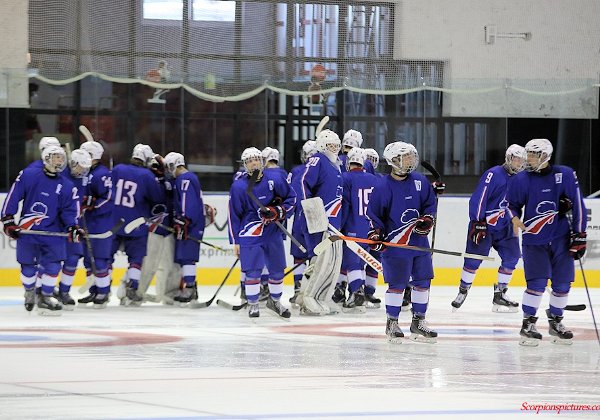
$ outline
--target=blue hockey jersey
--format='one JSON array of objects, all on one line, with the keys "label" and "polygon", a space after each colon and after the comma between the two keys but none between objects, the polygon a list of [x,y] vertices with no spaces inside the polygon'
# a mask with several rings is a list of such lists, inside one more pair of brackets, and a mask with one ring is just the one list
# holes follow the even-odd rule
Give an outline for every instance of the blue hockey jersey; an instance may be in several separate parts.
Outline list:
[{"label": "blue hockey jersey", "polygon": [[354,169],[343,174],[343,201],[342,232],[348,236],[366,238],[370,227],[369,221],[366,214],[371,194],[379,178],[372,174],[365,172],[361,169]]},{"label": "blue hockey jersey", "polygon": [[189,234],[201,240],[204,233],[204,226],[205,222],[204,215],[204,207],[201,186],[197,176],[192,172],[188,171],[179,175],[175,180],[175,187],[173,193],[174,211],[177,216],[187,218],[190,222],[188,229]]},{"label": "blue hockey jersey", "polygon": [[326,212],[329,219],[329,223],[337,229],[341,228],[342,204],[342,191],[343,187],[342,178],[339,166],[333,163],[323,153],[316,153],[308,159],[302,177],[301,200],[314,197],[319,197],[323,200]]},{"label": "blue hockey jersey", "polygon": [[507,214],[508,201],[506,199],[506,194],[508,182],[512,178],[502,165],[498,165],[487,170],[481,177],[476,188],[469,201],[469,217],[471,221],[481,221],[486,220],[488,225],[488,229],[492,231],[503,231],[510,222],[510,219]]}]

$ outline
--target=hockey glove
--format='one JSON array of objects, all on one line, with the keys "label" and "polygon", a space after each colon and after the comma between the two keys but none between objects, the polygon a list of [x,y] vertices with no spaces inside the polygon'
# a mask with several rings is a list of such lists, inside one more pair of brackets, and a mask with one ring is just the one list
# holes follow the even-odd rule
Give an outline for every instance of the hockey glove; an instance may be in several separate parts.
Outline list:
[{"label": "hockey glove", "polygon": [[285,208],[279,205],[274,206],[268,206],[263,209],[259,211],[261,217],[266,224],[271,223],[269,222],[284,220],[286,216]]},{"label": "hockey glove", "polygon": [[188,240],[188,229],[190,222],[190,220],[184,217],[175,217],[173,220],[176,240]]},{"label": "hockey glove", "polygon": [[560,216],[565,215],[573,208],[573,204],[571,200],[569,198],[565,197],[561,197],[559,200],[558,207],[558,212]]},{"label": "hockey glove", "polygon": [[586,232],[581,232],[577,233],[572,233],[571,237],[571,241],[569,251],[574,260],[578,260],[582,258],[586,252],[587,240],[587,236]]},{"label": "hockey glove", "polygon": [[471,220],[469,226],[469,237],[471,241],[477,245],[479,245],[482,241],[487,235],[487,222],[485,221]]},{"label": "hockey glove", "polygon": [[445,191],[446,185],[444,182],[440,181],[436,181],[432,183],[432,186],[436,195],[442,195]]},{"label": "hockey glove", "polygon": [[155,154],[151,161],[150,165],[150,169],[159,181],[160,181],[164,180],[165,172],[164,162],[162,156]]},{"label": "hockey glove", "polygon": [[414,230],[415,233],[425,236],[429,234],[435,223],[435,219],[430,215],[424,215],[417,219],[415,223]]},{"label": "hockey glove", "polygon": [[384,251],[387,247],[386,245],[381,242],[385,239],[383,233],[381,229],[371,229],[368,233],[368,234],[367,238],[372,241],[378,242],[379,243],[369,244],[369,247],[371,250],[380,252]]},{"label": "hockey glove", "polygon": [[90,196],[84,196],[82,201],[81,208],[81,212],[82,214],[87,212],[87,213],[91,212],[94,208],[96,200],[97,199],[93,196],[89,195]]},{"label": "hockey glove", "polygon": [[14,216],[12,215],[7,215],[1,219],[4,226],[3,229],[5,234],[11,238],[13,239],[17,239],[19,237],[19,233],[21,229],[15,222],[14,220]]},{"label": "hockey glove", "polygon": [[85,234],[84,230],[80,228],[81,227],[74,225],[76,226],[70,226],[68,229],[68,237],[67,235],[68,242],[73,243],[80,243]]},{"label": "hockey glove", "polygon": [[208,204],[204,204],[205,227],[209,227],[208,226],[215,222],[215,218],[217,213],[217,209]]}]

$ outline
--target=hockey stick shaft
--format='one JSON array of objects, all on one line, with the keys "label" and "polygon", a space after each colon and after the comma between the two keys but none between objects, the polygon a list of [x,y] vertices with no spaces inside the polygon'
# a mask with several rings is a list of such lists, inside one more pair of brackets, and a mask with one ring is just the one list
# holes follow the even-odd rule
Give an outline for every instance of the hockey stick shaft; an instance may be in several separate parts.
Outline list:
[{"label": "hockey stick shaft", "polygon": [[232,272],[234,268],[238,263],[240,258],[236,258],[236,259],[228,271],[225,277],[220,284],[213,296],[208,301],[195,303],[188,305],[192,308],[205,308],[211,305],[226,282]]},{"label": "hockey stick shaft", "polygon": [[[195,242],[206,245],[214,249],[224,252],[226,252],[226,250],[218,246],[195,237],[191,235],[188,235],[187,238]],[[176,233],[175,229],[166,225],[159,223],[155,222],[148,218],[144,218],[144,223],[150,225],[154,225],[163,229],[171,233]],[[130,232],[134,229],[128,224],[125,228],[126,233]],[[132,223],[136,222],[139,219],[135,219]]]},{"label": "hockey stick shaft", "polygon": [[[59,237],[68,237],[70,233],[64,232],[45,231],[29,230],[20,230],[19,235],[25,234],[26,235],[50,236]],[[121,220],[117,225],[110,230],[102,233],[94,234],[90,234],[86,236],[91,239],[104,239],[108,238],[114,234],[122,225],[123,221]]]},{"label": "hockey stick shaft", "polygon": [[[431,173],[437,181],[441,181],[441,176],[437,170],[427,161],[423,161],[422,160],[421,165]],[[436,233],[437,223],[434,223],[432,230],[432,236],[431,247],[434,248],[435,246]],[[439,198],[436,192],[436,216],[439,204]]]},{"label": "hockey stick shaft", "polygon": [[[246,190],[247,194],[256,205],[259,206],[260,210],[264,212],[268,212],[268,210],[258,199],[253,192],[253,188],[257,181],[258,177],[260,174],[260,170],[253,171],[249,180],[247,189]],[[277,220],[274,221],[277,226],[298,248],[303,253],[307,252],[306,248]]]},{"label": "hockey stick shaft", "polygon": [[329,116],[324,116],[321,120],[316,128],[315,133],[315,140],[317,136],[318,136],[325,126],[329,121]]},{"label": "hockey stick shaft", "polygon": [[84,238],[93,276],[88,277],[85,283],[78,289],[79,293],[83,293],[87,290],[93,285],[95,280],[94,278],[97,274],[95,259],[92,246],[87,225],[86,216],[85,218],[85,212],[81,214],[81,218],[83,227],[85,233]]},{"label": "hockey stick shaft", "polygon": [[494,258],[477,254],[466,253],[421,247],[388,242],[381,242],[373,241],[368,239],[344,236],[345,235],[335,235],[328,237],[333,241],[339,239],[347,241],[369,244],[376,244],[381,243],[389,247],[397,247],[417,251],[443,254],[480,260],[485,261],[494,261]]},{"label": "hockey stick shaft", "polygon": [[579,264],[584,284],[586,291],[588,301],[596,334],[598,343],[600,346],[600,335],[597,324],[592,304],[588,286],[583,265],[581,258],[579,258]]}]

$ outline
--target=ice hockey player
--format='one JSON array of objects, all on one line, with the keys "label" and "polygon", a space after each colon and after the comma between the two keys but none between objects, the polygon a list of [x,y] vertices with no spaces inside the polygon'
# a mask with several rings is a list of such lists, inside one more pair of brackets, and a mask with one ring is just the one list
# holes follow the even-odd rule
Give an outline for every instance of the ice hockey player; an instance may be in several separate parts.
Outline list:
[{"label": "ice hockey player", "polygon": [[[65,177],[59,175],[66,166],[66,153],[60,146],[48,146],[42,153],[43,168],[27,168],[19,173],[7,196],[2,209],[2,221],[4,225],[4,233],[17,241],[17,260],[21,266],[21,280],[25,290],[25,309],[31,312],[36,304],[35,284],[37,276],[41,277],[41,289],[37,301],[38,314],[43,315],[60,315],[63,307],[53,297],[54,288],[61,267],[61,263],[66,257],[66,241],[62,238],[27,234],[23,231],[63,232],[66,226],[69,241],[78,242],[83,238],[83,232],[77,224],[78,211],[76,202],[72,199],[74,192],[73,184]],[[16,217],[20,213],[20,220],[18,224]],[[22,200],[22,210],[18,209]]]},{"label": "ice hockey player", "polygon": [[[260,277],[264,266],[268,268],[270,297],[265,307],[282,318],[290,318],[291,312],[280,303],[283,289],[283,275],[286,264],[282,233],[274,221],[283,221],[292,214],[296,201],[296,194],[284,178],[264,172],[261,151],[253,146],[244,150],[241,156],[241,160],[248,174],[233,182],[230,192],[229,207],[229,233],[236,255],[240,258],[241,268],[245,275],[245,292],[248,303],[249,317],[254,318],[260,315],[259,303]],[[253,194],[263,206],[259,206],[247,193],[253,171],[259,171],[257,181],[252,187]]]},{"label": "ice hockey player", "polygon": [[176,152],[169,152],[164,159],[165,170],[169,177],[174,178],[173,193],[173,224],[175,231],[175,262],[181,266],[181,270],[183,282],[180,292],[173,299],[183,306],[197,299],[196,264],[199,259],[200,245],[197,241],[191,240],[190,236],[202,240],[204,233],[205,222],[204,213],[204,205],[201,186],[197,176],[186,168],[183,155]]},{"label": "ice hockey player", "polygon": [[366,214],[372,222],[368,238],[379,243],[370,246],[377,251],[385,251],[382,255],[384,279],[388,286],[385,298],[387,319],[386,334],[390,342],[399,342],[404,335],[398,324],[398,319],[401,308],[403,294],[411,276],[413,285],[412,296],[412,307],[411,340],[427,342],[436,342],[437,333],[428,327],[425,317],[429,300],[429,292],[431,281],[434,275],[431,254],[427,252],[408,250],[397,247],[386,248],[382,241],[430,248],[427,236],[433,227],[436,216],[436,197],[432,186],[425,176],[414,171],[420,163],[417,149],[413,145],[400,141],[387,144],[383,154],[388,164],[392,167],[391,174],[380,179],[372,192]]},{"label": "ice hockey player", "polygon": [[[526,159],[526,170],[516,175],[509,184],[507,196],[509,214],[516,234],[522,230],[522,254],[527,288],[524,292],[522,300],[523,317],[520,345],[537,346],[543,337],[536,329],[536,314],[550,278],[552,291],[550,296],[549,307],[546,311],[552,342],[560,344],[571,344],[573,335],[562,323],[564,309],[567,304],[570,288],[575,276],[573,260],[578,260],[584,256],[586,249],[586,234],[587,214],[575,171],[570,167],[550,164],[553,148],[548,139],[532,139],[525,145]],[[572,211],[572,223],[567,218],[568,211]]]},{"label": "ice hockey player", "polygon": [[[104,153],[104,149],[100,142],[88,141],[80,144],[80,149],[89,153],[92,160],[92,165],[87,178],[87,195],[83,198],[81,219],[85,219],[87,228],[89,233],[101,233],[110,230],[114,225],[112,214],[113,212],[112,182],[110,170],[100,161]],[[101,239],[90,239],[93,256],[88,255],[87,248],[84,248],[84,263],[88,277],[92,276],[92,285],[88,295],[78,300],[78,304],[84,306],[92,302],[94,309],[102,309],[107,306],[109,299],[111,279],[110,267],[113,255],[112,250],[113,237]],[[92,268],[92,256],[94,261]]]},{"label": "ice hockey player", "polygon": [[[356,130],[350,129],[345,133],[341,142],[341,152],[339,156],[339,159],[341,163],[340,168],[342,173],[347,171],[347,166],[346,161],[348,152],[355,147],[362,147],[363,139],[362,134]],[[365,161],[364,170],[372,174],[375,174],[374,168],[370,160]]]},{"label": "ice hockey player", "polygon": [[[38,145],[41,156],[45,148],[52,146],[61,146],[59,140],[55,137],[50,137],[46,136],[41,138]],[[42,169],[44,166],[42,159],[38,159],[28,165],[27,168],[35,167],[36,168]]]},{"label": "ice hockey player", "polygon": [[[507,212],[506,192],[509,180],[523,169],[525,164],[525,150],[521,145],[513,144],[506,149],[504,164],[489,168],[481,177],[476,188],[469,201],[469,229],[467,237],[466,252],[471,254],[488,255],[492,247],[497,251],[502,261],[498,271],[497,282],[494,286],[494,294],[492,302],[492,311],[497,312],[518,312],[518,303],[511,300],[507,294],[508,285],[520,256],[519,238],[513,232],[513,227]],[[465,258],[460,281],[459,293],[451,304],[455,311],[462,306],[475,277],[477,270],[481,264],[481,260]]]}]

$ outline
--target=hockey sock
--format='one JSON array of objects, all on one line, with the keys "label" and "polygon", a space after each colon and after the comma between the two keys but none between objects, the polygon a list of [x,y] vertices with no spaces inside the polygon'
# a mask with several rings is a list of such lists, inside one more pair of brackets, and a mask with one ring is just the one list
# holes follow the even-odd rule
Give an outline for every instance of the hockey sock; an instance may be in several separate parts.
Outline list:
[{"label": "hockey sock", "polygon": [[426,313],[429,299],[429,289],[424,289],[417,287],[413,287],[411,298],[412,308],[414,313],[424,314]]},{"label": "hockey sock", "polygon": [[61,277],[59,285],[59,290],[61,293],[65,293],[69,292],[71,287],[73,283],[76,270],[76,267],[71,267],[63,266]]},{"label": "hockey sock", "polygon": [[336,284],[340,284],[346,282],[347,284],[348,280],[347,271],[345,270],[341,270],[338,278],[336,282]]},{"label": "hockey sock", "polygon": [[476,271],[463,267],[463,269],[461,275],[460,287],[467,288],[465,289],[470,289],[476,274]]},{"label": "hockey sock", "polygon": [[562,294],[558,295],[553,291],[550,296],[549,303],[550,307],[549,307],[551,315],[563,316],[564,309],[568,302],[568,291],[566,294]]},{"label": "hockey sock", "polygon": [[261,284],[263,285],[267,285],[269,282],[269,274],[268,270],[265,265],[262,271],[260,279]]},{"label": "hockey sock", "polygon": [[361,270],[353,270],[347,273],[348,284],[348,288],[350,293],[354,293],[361,288],[361,287],[364,283],[364,281],[362,277],[363,271]]},{"label": "hockey sock", "polygon": [[28,290],[34,287],[35,287],[36,282],[36,278],[35,274],[31,276],[26,276],[26,275],[22,273],[20,277],[22,283],[24,288]]},{"label": "hockey sock", "polygon": [[258,299],[260,291],[260,279],[256,278],[252,279],[253,278],[246,277],[245,282],[245,286],[246,296],[248,303],[253,304],[258,303]]},{"label": "hockey sock", "polygon": [[42,274],[41,279],[41,284],[42,294],[47,295],[52,295],[56,282],[58,275]]},{"label": "hockey sock", "polygon": [[196,282],[196,265],[194,264],[186,264],[181,266],[182,277],[186,287],[193,287]]},{"label": "hockey sock", "polygon": [[90,290],[91,293],[94,287],[95,289],[94,293],[101,294],[108,294],[110,291],[110,277],[107,271],[99,272],[94,276],[94,280],[95,284]]},{"label": "hockey sock", "polygon": [[138,288],[141,275],[141,270],[139,265],[135,264],[131,264],[127,271],[127,277],[129,280],[129,286],[135,290]]},{"label": "hockey sock", "polygon": [[523,294],[522,304],[522,308],[525,315],[531,316],[535,316],[536,313],[541,303],[543,293],[537,294],[539,292],[533,292],[526,289]]},{"label": "hockey sock", "polygon": [[[306,261],[304,264],[300,265],[293,271],[294,285],[295,289],[300,287],[301,280],[303,275],[306,268]],[[297,264],[301,262],[301,260],[294,259],[294,264]]]},{"label": "hockey sock", "polygon": [[283,279],[275,280],[277,279],[269,279],[268,281],[268,285],[271,298],[276,301],[281,299],[283,288]]},{"label": "hockey sock", "polygon": [[403,298],[404,290],[394,289],[389,288],[386,292],[385,295],[386,313],[389,318],[398,319],[401,309],[402,302]]},{"label": "hockey sock", "polygon": [[378,277],[367,274],[366,276],[365,283],[365,294],[369,295],[373,295],[375,292],[378,279]]},{"label": "hockey sock", "polygon": [[498,278],[497,276],[499,286],[504,286],[500,288],[502,290],[507,287],[508,284],[512,276],[512,274],[513,270],[511,269],[500,266],[498,270]]}]

